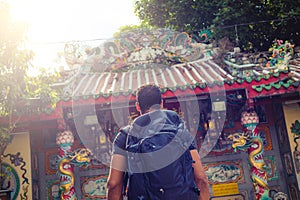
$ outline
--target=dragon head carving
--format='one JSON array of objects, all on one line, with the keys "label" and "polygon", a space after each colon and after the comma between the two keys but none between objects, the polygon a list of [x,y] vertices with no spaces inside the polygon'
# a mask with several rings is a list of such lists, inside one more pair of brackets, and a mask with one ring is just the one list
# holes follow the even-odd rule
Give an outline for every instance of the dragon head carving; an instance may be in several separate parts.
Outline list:
[{"label": "dragon head carving", "polygon": [[232,147],[235,151],[237,149],[244,150],[248,147],[249,137],[246,133],[242,132],[237,132],[235,133],[234,133],[228,136],[228,140],[229,139],[233,141],[232,146]]},{"label": "dragon head carving", "polygon": [[79,166],[88,165],[90,163],[92,155],[92,153],[89,149],[85,148],[81,148],[73,152],[69,155],[69,158],[72,164]]}]

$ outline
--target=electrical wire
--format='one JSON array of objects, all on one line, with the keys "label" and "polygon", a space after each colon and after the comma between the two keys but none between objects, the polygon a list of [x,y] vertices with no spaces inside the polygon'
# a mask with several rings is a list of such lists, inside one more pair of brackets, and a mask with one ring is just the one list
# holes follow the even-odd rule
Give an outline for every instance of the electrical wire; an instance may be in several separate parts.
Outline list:
[{"label": "electrical wire", "polygon": [[293,19],[295,20],[300,19],[300,16],[296,16],[294,17],[290,17],[278,19],[264,20],[259,21],[255,22],[242,23],[238,24],[231,25],[219,26],[215,28],[218,28],[222,29],[231,28],[237,26],[245,26],[258,24],[272,22],[284,21],[288,21]]},{"label": "electrical wire", "polygon": [[[296,20],[300,19],[300,16],[295,16],[293,17],[282,18],[278,19],[264,20],[254,22],[250,22],[237,24],[220,26],[214,27],[215,30],[216,28],[221,29],[226,29],[234,27],[236,31],[238,26],[245,26],[258,24],[272,22],[287,21],[292,20]],[[77,40],[67,41],[49,42],[44,42],[30,43],[30,42],[27,44],[34,45],[48,45],[59,44],[74,43],[93,42],[100,41],[104,41],[112,38],[95,38],[95,39]],[[214,28],[204,28],[208,30],[210,30]],[[200,31],[202,30],[197,30]],[[198,31],[193,31],[196,32]]]}]

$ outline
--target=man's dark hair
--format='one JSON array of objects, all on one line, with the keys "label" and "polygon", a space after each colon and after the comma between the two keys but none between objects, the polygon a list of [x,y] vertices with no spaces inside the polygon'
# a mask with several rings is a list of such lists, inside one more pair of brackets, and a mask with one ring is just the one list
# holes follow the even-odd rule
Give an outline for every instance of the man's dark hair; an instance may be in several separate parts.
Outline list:
[{"label": "man's dark hair", "polygon": [[151,84],[146,84],[148,85],[143,85],[137,89],[136,96],[136,98],[140,106],[141,110],[142,114],[143,113],[148,110],[153,106],[157,106],[159,108],[162,99],[161,97],[161,93],[160,89],[157,85]]}]

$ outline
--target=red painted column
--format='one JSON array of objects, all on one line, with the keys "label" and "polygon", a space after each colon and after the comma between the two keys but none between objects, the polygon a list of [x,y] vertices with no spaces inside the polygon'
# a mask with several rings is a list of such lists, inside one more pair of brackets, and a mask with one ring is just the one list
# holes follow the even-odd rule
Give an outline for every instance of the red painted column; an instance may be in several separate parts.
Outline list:
[{"label": "red painted column", "polygon": [[73,166],[70,162],[71,162],[68,156],[72,151],[72,144],[74,143],[74,139],[73,135],[71,131],[64,131],[58,133],[56,139],[56,144],[59,145],[59,159],[58,172],[60,179],[60,184],[61,200],[73,200],[77,199],[75,192],[74,183],[75,182]]},{"label": "red painted column", "polygon": [[[253,183],[256,200],[265,199],[269,199],[269,192],[267,172],[266,173],[264,158],[264,147],[263,140],[257,127],[259,123],[259,118],[256,112],[252,108],[250,110],[242,113],[241,123],[245,128],[244,132],[246,137],[249,142],[249,144],[244,147],[247,151],[249,156],[249,161],[251,169],[251,178]],[[254,102],[250,102],[250,104]]]}]

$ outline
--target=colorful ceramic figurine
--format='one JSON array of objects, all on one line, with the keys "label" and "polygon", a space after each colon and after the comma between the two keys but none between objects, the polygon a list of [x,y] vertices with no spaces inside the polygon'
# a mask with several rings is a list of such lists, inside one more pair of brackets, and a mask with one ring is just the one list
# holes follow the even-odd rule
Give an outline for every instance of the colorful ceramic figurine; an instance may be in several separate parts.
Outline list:
[{"label": "colorful ceramic figurine", "polygon": [[267,67],[276,67],[280,70],[287,70],[288,68],[288,63],[291,58],[292,58],[294,45],[286,41],[284,44],[282,40],[276,40],[273,45],[270,49],[269,51],[272,51],[272,57],[270,57],[270,62],[269,60],[266,66]]}]

